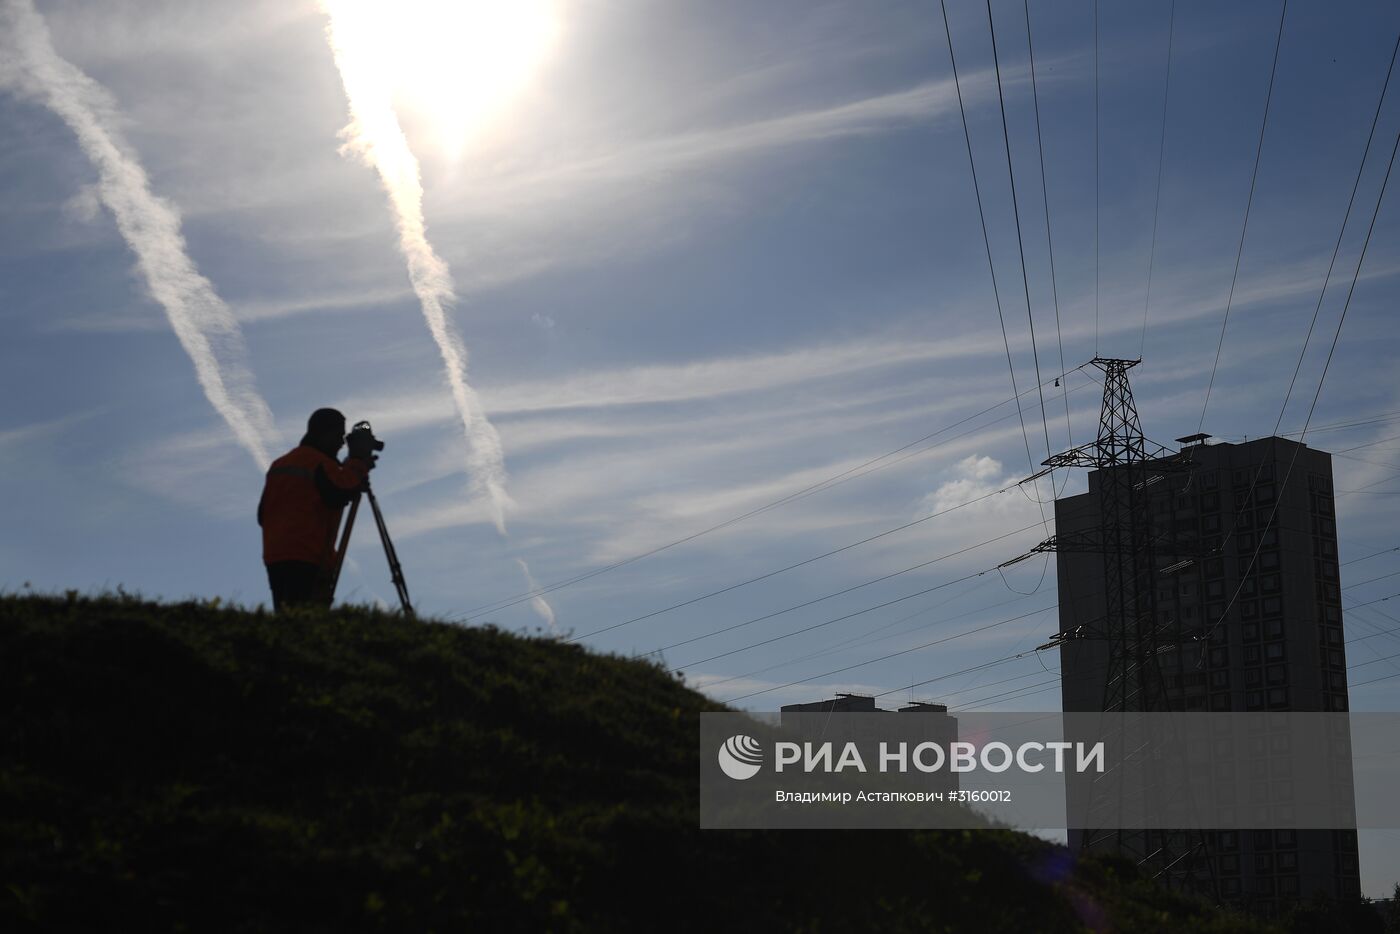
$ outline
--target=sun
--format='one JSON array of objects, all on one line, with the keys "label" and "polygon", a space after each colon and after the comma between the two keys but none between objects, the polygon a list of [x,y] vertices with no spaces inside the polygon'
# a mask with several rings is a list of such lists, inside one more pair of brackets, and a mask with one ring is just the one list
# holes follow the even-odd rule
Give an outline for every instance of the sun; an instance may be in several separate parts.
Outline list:
[{"label": "sun", "polygon": [[453,158],[496,126],[557,46],[562,30],[562,14],[557,0],[332,0],[326,1],[342,24],[351,25],[369,50],[405,124],[428,134],[441,153]]}]

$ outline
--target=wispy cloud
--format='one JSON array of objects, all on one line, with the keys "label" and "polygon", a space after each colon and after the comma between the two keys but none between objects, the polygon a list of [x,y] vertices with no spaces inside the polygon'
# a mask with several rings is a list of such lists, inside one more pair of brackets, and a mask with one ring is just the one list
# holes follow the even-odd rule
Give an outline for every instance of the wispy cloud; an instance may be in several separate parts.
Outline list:
[{"label": "wispy cloud", "polygon": [[268,446],[275,437],[271,412],[258,391],[246,363],[246,351],[236,319],[187,254],[178,212],[172,205],[152,193],[146,173],[116,129],[115,106],[106,91],[55,51],[46,25],[29,0],[7,0],[0,9],[0,86],[42,103],[62,119],[76,135],[83,150],[100,175],[96,194],[114,217],[118,230],[136,255],[138,268],[153,298],[161,305],[180,343],[193,362],[204,394],[261,469],[269,463]]},{"label": "wispy cloud", "polygon": [[61,432],[67,428],[92,418],[99,414],[100,409],[94,409],[44,421],[10,428],[0,429],[0,451],[10,449],[17,445],[31,442]]},{"label": "wispy cloud", "polygon": [[351,120],[344,132],[345,151],[357,155],[378,172],[395,217],[401,251],[407,264],[409,278],[442,359],[452,398],[466,434],[471,484],[487,494],[496,528],[504,534],[507,508],[511,505],[506,488],[507,477],[499,435],[487,417],[479,397],[467,378],[468,351],[448,317],[448,308],[456,301],[449,265],[438,255],[428,238],[423,213],[423,193],[418,161],[411,151],[394,108],[392,86],[376,51],[375,16],[371,15],[372,5],[344,0],[323,0],[322,7],[328,17],[327,37],[347,95]]}]

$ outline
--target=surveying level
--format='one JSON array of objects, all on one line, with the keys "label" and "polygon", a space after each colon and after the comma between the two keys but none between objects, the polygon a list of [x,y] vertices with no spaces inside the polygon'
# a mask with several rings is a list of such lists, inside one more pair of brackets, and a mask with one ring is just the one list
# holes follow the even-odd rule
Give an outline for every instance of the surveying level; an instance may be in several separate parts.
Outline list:
[{"label": "surveying level", "polygon": [[335,556],[328,583],[327,605],[332,604],[354,523],[362,497],[368,498],[391,573],[391,577],[397,592],[405,616],[411,618],[415,617],[402,569],[377,500],[366,478],[360,490],[355,493]]}]

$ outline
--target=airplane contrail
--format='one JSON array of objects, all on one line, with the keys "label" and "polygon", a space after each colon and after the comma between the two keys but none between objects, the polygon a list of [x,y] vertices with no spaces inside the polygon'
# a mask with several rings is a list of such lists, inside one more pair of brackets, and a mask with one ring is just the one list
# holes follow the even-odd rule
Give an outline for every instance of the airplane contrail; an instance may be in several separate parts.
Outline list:
[{"label": "airplane contrail", "polygon": [[[427,235],[423,212],[423,191],[418,160],[412,152],[394,108],[391,81],[379,57],[379,45],[371,5],[361,0],[320,0],[328,20],[327,39],[344,86],[350,113],[350,124],[342,131],[343,153],[355,154],[378,173],[395,218],[400,250],[405,260],[410,282],[443,360],[446,376],[468,445],[467,463],[473,490],[485,494],[497,532],[506,536],[506,514],[512,503],[506,488],[507,476],[501,439],[467,377],[468,350],[448,318],[447,310],[456,300],[449,265],[436,253]],[[556,631],[555,614],[543,596],[536,595],[530,603],[552,632]],[[524,559],[516,559],[532,589],[538,589]]]},{"label": "airplane contrail", "polygon": [[0,7],[0,87],[42,103],[62,119],[75,134],[82,149],[99,174],[98,196],[114,217],[119,232],[137,258],[137,265],[153,298],[162,306],[179,341],[192,361],[203,393],[262,470],[269,465],[268,445],[277,436],[272,415],[246,364],[246,351],[237,320],[187,254],[178,212],[170,203],[152,193],[146,172],[115,127],[115,104],[105,89],[55,51],[47,25],[29,0],[5,0]]},{"label": "airplane contrail", "polygon": [[535,593],[530,602],[533,609],[544,621],[551,635],[560,635],[553,609],[544,597],[538,593],[542,588],[533,575],[524,559],[517,557],[516,562],[521,570],[527,585],[527,590]]},{"label": "airplane contrail", "polygon": [[328,18],[327,37],[347,95],[351,120],[341,135],[345,141],[342,151],[356,155],[378,172],[396,221],[400,250],[406,261],[410,282],[443,360],[446,376],[468,443],[468,464],[473,487],[486,495],[497,530],[505,534],[505,514],[511,503],[506,487],[507,478],[501,442],[467,376],[468,351],[447,315],[447,309],[456,300],[449,265],[437,254],[427,236],[422,207],[423,195],[418,162],[411,150],[394,109],[389,78],[377,59],[375,35],[365,3],[342,0],[322,0],[321,6]]}]

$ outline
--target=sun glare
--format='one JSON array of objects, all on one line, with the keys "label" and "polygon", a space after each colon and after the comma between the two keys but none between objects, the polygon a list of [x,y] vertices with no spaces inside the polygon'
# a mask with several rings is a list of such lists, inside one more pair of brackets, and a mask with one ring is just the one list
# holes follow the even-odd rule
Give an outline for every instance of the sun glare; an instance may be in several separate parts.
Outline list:
[{"label": "sun glare", "polygon": [[510,103],[524,90],[558,42],[562,24],[557,0],[399,0],[356,4],[364,38],[370,42],[406,124],[430,134],[437,147],[448,156],[456,156],[469,143],[485,134],[505,113]]}]

